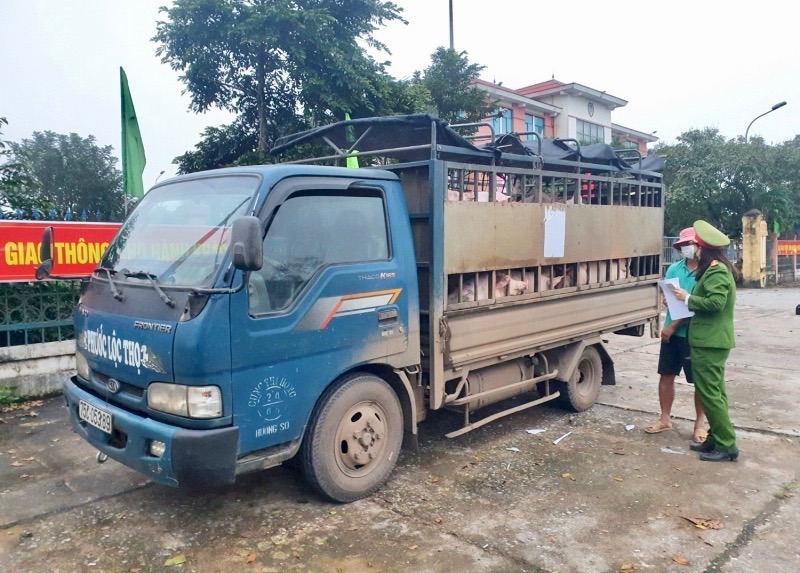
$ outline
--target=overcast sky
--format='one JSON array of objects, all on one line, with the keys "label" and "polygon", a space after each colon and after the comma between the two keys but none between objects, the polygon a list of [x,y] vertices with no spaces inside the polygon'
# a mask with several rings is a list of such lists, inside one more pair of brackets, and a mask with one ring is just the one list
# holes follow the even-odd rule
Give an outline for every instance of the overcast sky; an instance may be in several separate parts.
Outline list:
[{"label": "overcast sky", "polygon": [[[688,128],[717,127],[726,138],[744,134],[749,122],[777,102],[786,100],[789,105],[756,121],[749,132],[776,144],[800,134],[800,56],[796,17],[790,2],[691,1],[611,3],[595,1],[537,2],[530,0],[453,0],[455,47],[468,52],[470,61],[487,66],[482,77],[514,89],[555,77],[565,83],[577,82],[629,101],[628,105],[612,113],[614,123],[656,135],[669,143]],[[119,155],[120,137],[118,66],[126,69],[146,151],[145,189],[151,186],[163,169],[166,177],[174,174],[173,158],[193,148],[205,126],[230,122],[231,116],[220,110],[200,115],[190,112],[178,75],[155,56],[156,45],[151,40],[163,0],[0,0],[0,114],[9,120],[4,136],[16,142],[36,131],[75,132],[84,137],[93,134],[101,145],[112,145]],[[435,47],[449,45],[448,0],[397,0],[409,25],[393,24],[376,35],[392,50],[390,71],[396,78],[408,77],[416,70],[425,68]]]}]

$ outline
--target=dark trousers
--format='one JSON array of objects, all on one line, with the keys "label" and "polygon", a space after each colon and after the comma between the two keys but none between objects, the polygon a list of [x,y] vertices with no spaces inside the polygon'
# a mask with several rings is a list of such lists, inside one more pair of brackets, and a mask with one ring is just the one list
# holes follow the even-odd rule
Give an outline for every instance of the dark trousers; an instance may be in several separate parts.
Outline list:
[{"label": "dark trousers", "polygon": [[725,365],[730,349],[708,348],[691,347],[690,349],[693,375],[695,383],[695,390],[699,397],[710,426],[707,438],[718,451],[730,452],[736,450],[736,438],[734,429],[729,416],[725,380]]}]

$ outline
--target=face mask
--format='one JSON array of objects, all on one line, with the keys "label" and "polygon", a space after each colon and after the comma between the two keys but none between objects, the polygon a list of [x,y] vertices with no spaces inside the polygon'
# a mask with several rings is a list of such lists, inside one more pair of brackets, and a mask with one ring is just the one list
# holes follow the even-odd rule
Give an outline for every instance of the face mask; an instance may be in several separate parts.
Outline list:
[{"label": "face mask", "polygon": [[691,259],[695,258],[695,253],[694,246],[692,245],[686,245],[681,247],[681,251],[683,256],[687,259]]}]

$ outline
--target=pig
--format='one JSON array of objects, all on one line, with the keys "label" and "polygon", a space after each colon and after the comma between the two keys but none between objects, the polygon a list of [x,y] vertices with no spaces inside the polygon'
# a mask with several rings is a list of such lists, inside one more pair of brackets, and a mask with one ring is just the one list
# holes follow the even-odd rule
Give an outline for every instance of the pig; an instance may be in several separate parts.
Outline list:
[{"label": "pig", "polygon": [[[584,203],[579,193],[567,198],[566,202],[560,197],[548,192],[543,192],[541,203],[544,204],[580,204]],[[535,191],[522,199],[522,202],[529,203],[538,203],[538,193]]]},{"label": "pig", "polygon": [[[535,281],[533,273],[528,273],[526,280],[522,281],[522,273],[516,270],[511,272],[512,281],[508,288],[510,293],[512,288],[516,291],[520,286],[516,283],[522,283],[525,287],[524,292],[537,292],[535,289]],[[539,284],[539,288],[538,292],[546,291],[562,287],[563,276],[556,276],[551,280],[546,266],[540,276]],[[522,294],[521,291],[516,294]]]},{"label": "pig", "polygon": [[[506,296],[517,296],[523,294],[530,289],[529,288],[528,282],[521,280],[521,274],[519,271],[512,271],[511,274],[498,272],[496,276],[495,298]],[[520,278],[514,278],[515,275],[519,276]]]},{"label": "pig", "polygon": [[[477,294],[476,292],[474,274],[463,280],[461,292],[461,302],[471,302],[477,300],[485,300],[489,299],[489,273],[479,273],[477,288]],[[497,272],[495,281],[494,298],[499,298],[509,296],[515,296],[523,293],[527,290],[528,286],[525,281],[517,280],[513,279],[508,273]],[[457,286],[448,293],[448,303],[453,304],[458,303],[458,288]]]},{"label": "pig", "polygon": [[[477,300],[483,300],[488,299],[488,276],[483,273],[479,275],[477,289],[476,288],[474,274],[464,278],[461,288],[461,302],[471,302]],[[457,283],[455,287],[448,295],[448,303],[454,304],[459,302]]]},{"label": "pig", "polygon": [[577,284],[580,285],[594,284],[606,281],[607,271],[608,265],[606,261],[592,261],[594,262],[580,263],[578,265],[578,279]]},{"label": "pig", "polygon": [[530,272],[526,275],[526,279],[523,280],[521,271],[517,270],[512,270],[511,273],[509,288],[509,296],[521,294],[525,292],[534,292],[534,288],[535,284],[534,279],[534,275]]},{"label": "pig", "polygon": [[539,292],[543,292],[560,288],[563,288],[564,284],[563,283],[564,279],[563,275],[558,276],[554,276],[551,281],[549,274],[544,274],[544,272],[540,278],[539,285]]},{"label": "pig", "polygon": [[[450,189],[447,192],[447,201],[457,201],[461,200],[460,195],[458,190]],[[473,194],[470,190],[469,192],[465,191],[463,195],[463,201],[473,201]]]},{"label": "pig", "polygon": [[[505,202],[510,200],[510,196],[503,194],[499,188],[497,188],[495,196],[495,202]],[[478,194],[478,202],[489,202],[489,191],[480,191]]]},{"label": "pig", "polygon": [[509,282],[507,288],[507,296],[517,296],[523,294],[529,290],[529,285],[527,281],[519,280],[509,276]]},{"label": "pig", "polygon": [[621,279],[628,278],[629,274],[629,270],[628,265],[630,260],[626,258],[624,259],[618,259],[610,261],[610,280],[616,280]]}]

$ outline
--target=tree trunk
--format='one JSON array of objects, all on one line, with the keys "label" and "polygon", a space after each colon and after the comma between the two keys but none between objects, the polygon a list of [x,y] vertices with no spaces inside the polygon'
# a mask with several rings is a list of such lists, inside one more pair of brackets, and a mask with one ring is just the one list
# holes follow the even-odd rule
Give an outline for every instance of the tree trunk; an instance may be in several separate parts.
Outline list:
[{"label": "tree trunk", "polygon": [[258,75],[258,95],[257,99],[258,119],[258,151],[265,154],[268,150],[267,143],[267,130],[266,125],[265,100],[265,55],[263,47],[260,47],[259,52],[257,71]]}]

